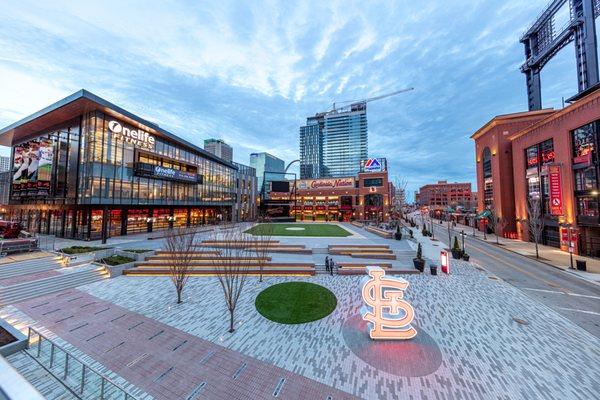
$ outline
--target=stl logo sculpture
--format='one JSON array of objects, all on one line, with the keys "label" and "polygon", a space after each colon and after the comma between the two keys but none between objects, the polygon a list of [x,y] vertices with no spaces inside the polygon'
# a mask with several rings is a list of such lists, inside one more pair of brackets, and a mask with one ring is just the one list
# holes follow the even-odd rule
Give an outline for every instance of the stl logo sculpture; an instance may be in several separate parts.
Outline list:
[{"label": "stl logo sculpture", "polygon": [[408,286],[410,282],[398,277],[386,277],[383,269],[379,267],[367,266],[367,272],[370,278],[365,277],[363,280],[362,293],[363,300],[368,307],[362,307],[361,312],[362,318],[370,323],[370,335],[371,339],[410,339],[416,336],[417,331],[410,325],[414,318],[414,310],[412,306],[403,299],[404,291]]}]

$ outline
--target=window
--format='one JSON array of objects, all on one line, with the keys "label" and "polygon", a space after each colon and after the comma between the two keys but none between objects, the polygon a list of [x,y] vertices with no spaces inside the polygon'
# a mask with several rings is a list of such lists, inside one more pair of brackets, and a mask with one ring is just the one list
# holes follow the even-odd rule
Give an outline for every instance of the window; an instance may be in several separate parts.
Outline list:
[{"label": "window", "polygon": [[577,201],[578,203],[578,215],[592,217],[598,217],[598,205],[596,197],[588,196],[583,197],[578,197]]},{"label": "window", "polygon": [[492,172],[491,157],[492,157],[490,149],[486,147],[483,152],[482,162],[483,164],[483,174],[484,178],[492,178]]},{"label": "window", "polygon": [[572,135],[573,153],[574,157],[584,156],[594,151],[595,131],[593,123],[589,124],[574,130]]},{"label": "window", "polygon": [[548,163],[554,162],[555,156],[555,155],[553,147],[553,139],[549,139],[539,144],[541,145],[540,146],[540,150],[542,163],[544,165]]},{"label": "window", "polygon": [[583,169],[575,170],[575,190],[579,191],[592,190],[597,187],[597,181],[595,168],[590,168]]},{"label": "window", "polygon": [[538,166],[539,161],[538,154],[538,147],[539,146],[535,145],[530,147],[525,150],[526,164],[526,169]]},{"label": "window", "polygon": [[364,187],[379,187],[383,186],[383,182],[382,178],[367,178],[369,179],[364,179],[363,183]]}]

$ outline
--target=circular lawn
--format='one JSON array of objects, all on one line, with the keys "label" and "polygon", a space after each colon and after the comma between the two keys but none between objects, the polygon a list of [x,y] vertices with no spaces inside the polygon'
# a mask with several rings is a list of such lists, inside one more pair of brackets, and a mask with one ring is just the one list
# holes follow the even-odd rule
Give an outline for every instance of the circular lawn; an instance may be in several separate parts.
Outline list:
[{"label": "circular lawn", "polygon": [[261,292],[256,298],[255,305],[258,312],[266,318],[272,321],[284,324],[297,324],[311,322],[322,318],[330,314],[336,308],[337,300],[334,294],[325,287],[311,283],[305,282],[288,282],[274,285],[269,287]]}]

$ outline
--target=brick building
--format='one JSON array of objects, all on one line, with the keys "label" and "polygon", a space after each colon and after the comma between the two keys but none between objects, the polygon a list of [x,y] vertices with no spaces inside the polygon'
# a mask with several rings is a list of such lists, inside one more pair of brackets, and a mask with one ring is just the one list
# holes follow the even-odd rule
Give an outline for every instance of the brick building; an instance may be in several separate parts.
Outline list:
[{"label": "brick building", "polygon": [[599,185],[598,178],[598,151],[600,124],[600,89],[575,97],[572,104],[560,110],[543,110],[498,116],[494,118],[472,136],[476,144],[477,176],[479,191],[478,210],[493,209],[509,222],[502,233],[515,233],[521,240],[531,240],[527,224],[528,215],[527,204],[529,199],[540,199],[545,226],[542,235],[542,243],[567,250],[570,236],[575,253],[596,257],[600,256],[600,210],[598,204]]},{"label": "brick building", "polygon": [[460,182],[449,183],[445,180],[432,184],[428,184],[420,188],[416,196],[419,205],[428,207],[433,210],[437,210],[445,209],[449,207],[453,208],[462,207],[466,209],[474,208],[475,204],[472,196],[471,183],[458,183]]},{"label": "brick building", "polygon": [[290,213],[296,213],[296,221],[342,221],[359,220],[388,221],[394,188],[389,180],[387,171],[375,172],[360,173],[356,176],[336,178],[296,180],[296,195],[293,191],[294,181],[290,182],[290,193],[271,192],[271,198],[277,200],[289,200],[292,204]]}]

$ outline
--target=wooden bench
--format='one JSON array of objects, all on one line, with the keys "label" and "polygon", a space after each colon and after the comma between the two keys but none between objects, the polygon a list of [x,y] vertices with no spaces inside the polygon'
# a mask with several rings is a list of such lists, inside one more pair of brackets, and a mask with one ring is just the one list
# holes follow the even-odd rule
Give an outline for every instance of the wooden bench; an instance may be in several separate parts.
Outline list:
[{"label": "wooden bench", "polygon": [[[419,274],[420,272],[414,269],[397,269],[391,268],[389,269],[385,269],[387,275],[400,275],[405,274],[409,275],[414,274]],[[338,272],[339,275],[365,275],[367,270],[354,269],[339,269]]]},{"label": "wooden bench", "polygon": [[[262,273],[268,275],[315,275],[315,269],[314,264],[302,263],[274,263],[272,264],[266,264],[262,269]],[[170,276],[170,270],[162,266],[138,266],[140,267],[131,268],[124,271],[124,275],[166,276]],[[204,266],[194,266],[189,269],[190,276],[213,276],[218,273],[218,269],[213,265],[208,265]],[[258,266],[248,266],[239,273],[250,275],[259,275],[261,271]]]},{"label": "wooden bench", "polygon": [[327,249],[345,248],[367,248],[365,249],[374,248],[384,248],[389,249],[389,245],[374,245],[366,244],[362,245],[358,244],[349,244],[347,245],[329,245]]},{"label": "wooden bench", "polygon": [[352,253],[351,252],[350,257],[355,258],[360,258],[381,259],[386,259],[395,260],[397,256],[393,253]]},{"label": "wooden bench", "polygon": [[335,255],[341,255],[362,254],[393,254],[393,251],[389,249],[385,249],[340,249],[330,250],[328,254]]},{"label": "wooden bench", "polygon": [[388,239],[392,239],[393,237],[393,232],[390,232],[382,229],[369,226],[364,229],[369,232],[377,235],[384,238]]},{"label": "wooden bench", "polygon": [[[343,262],[337,263],[336,261],[335,265],[341,269],[358,269],[365,270],[367,266],[373,266],[374,263],[353,263]],[[393,268],[391,263],[377,263],[377,267],[378,266],[385,269]]]},{"label": "wooden bench", "polygon": [[[229,260],[233,259],[244,260],[257,260],[261,259],[265,261],[271,261],[272,258],[270,257],[259,258],[255,256],[241,257],[229,256],[231,257],[217,257],[213,255],[194,254],[190,256],[190,259],[195,261],[198,260],[204,260],[209,261],[218,259],[222,260],[224,259]],[[171,256],[167,255],[159,255],[157,256],[152,256],[146,257],[145,261],[162,261],[167,262],[171,261]]]}]

